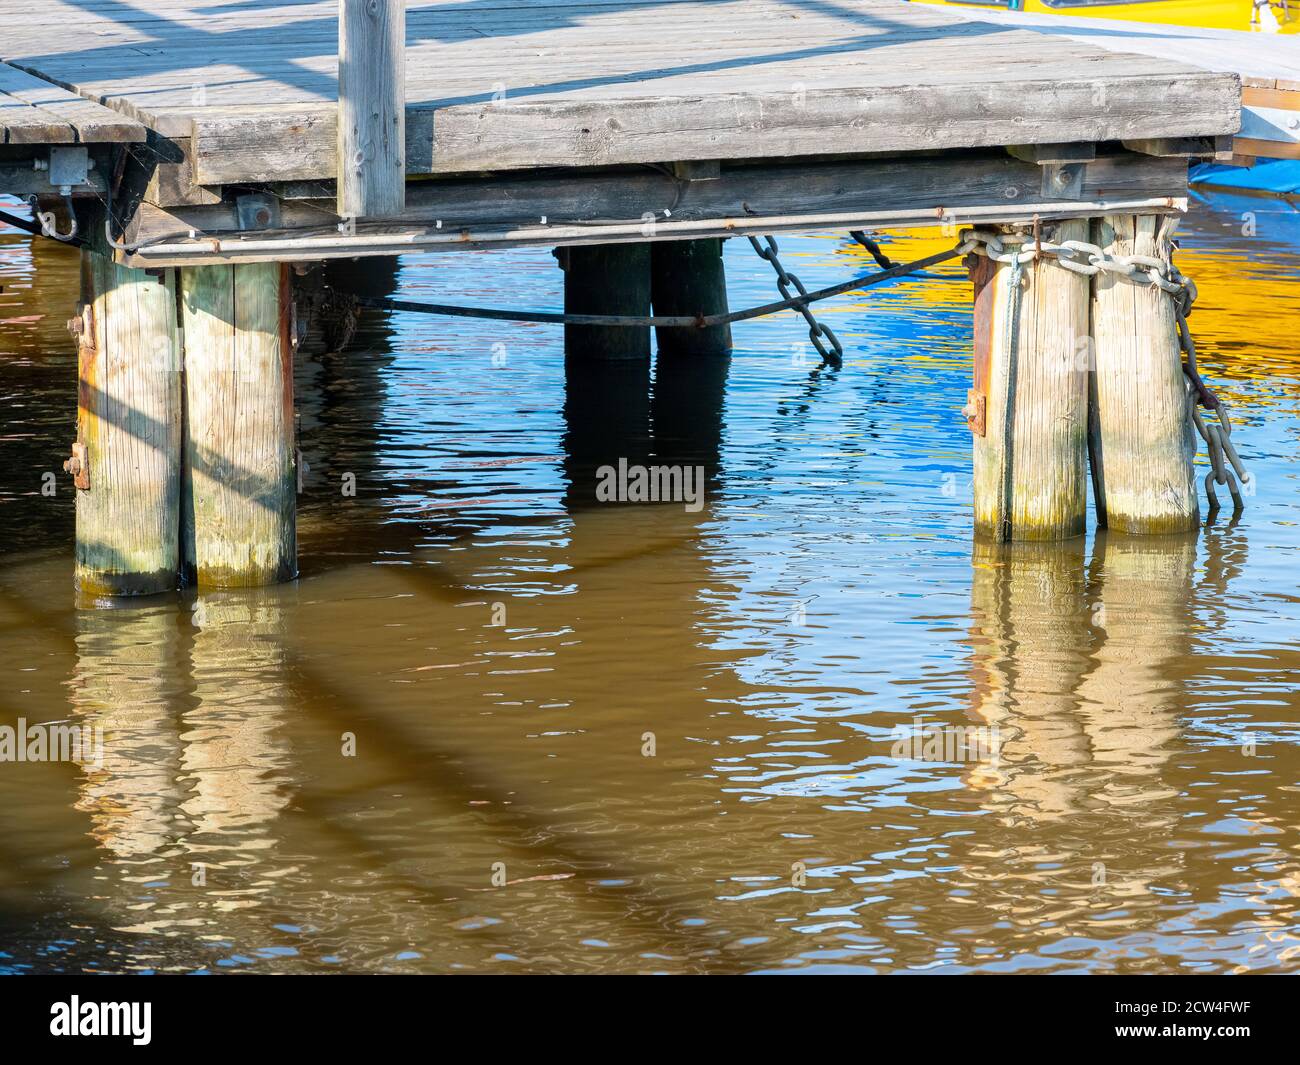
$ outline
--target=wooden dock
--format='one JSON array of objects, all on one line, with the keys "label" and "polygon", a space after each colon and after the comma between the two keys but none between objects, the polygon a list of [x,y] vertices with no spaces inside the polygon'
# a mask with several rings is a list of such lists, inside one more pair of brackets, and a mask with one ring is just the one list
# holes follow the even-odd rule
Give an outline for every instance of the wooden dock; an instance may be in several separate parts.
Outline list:
[{"label": "wooden dock", "polygon": [[[1055,34],[998,25],[899,0],[853,0],[832,4],[754,0],[578,3],[504,0],[464,3],[411,0],[406,9],[405,160],[411,183],[405,212],[363,226],[347,240],[319,242],[305,258],[478,245],[638,239],[648,211],[665,237],[923,221],[949,213],[957,222],[1175,206],[1186,190],[1176,167],[1129,157],[1092,168],[1082,195],[1044,197],[1035,164],[1009,159],[1004,146],[1210,138],[1236,132],[1240,118],[1239,78],[1159,57],[1129,54]],[[146,207],[123,221],[128,245],[150,245],[168,233],[228,236],[242,231],[231,189],[268,188],[284,206],[278,228],[321,229],[337,170],[337,2],[245,4],[213,16],[197,6],[149,0],[107,5],[53,1],[35,24],[15,0],[0,0],[8,25],[3,58],[13,72],[60,86],[148,129],[159,158],[133,153],[155,169],[138,194]],[[136,263],[212,262],[210,245],[187,257],[177,241],[142,249]],[[227,261],[283,258],[264,238],[237,239],[224,248]],[[88,105],[84,128],[93,143],[97,111]],[[946,164],[934,160],[937,151],[961,153]],[[562,172],[583,170],[581,188]],[[117,140],[139,137],[128,123]]]},{"label": "wooden dock", "polygon": [[[1092,238],[1103,257],[1139,254],[1169,263],[1168,219],[1186,208],[1188,159],[1229,157],[1243,118],[1241,72],[1122,45],[1125,39],[892,0],[377,0],[289,0],[209,6],[160,0],[47,0],[34,17],[29,4],[0,0],[6,27],[0,66],[0,191],[33,196],[47,217],[75,218],[87,261],[78,447],[79,569],[84,586],[106,593],[165,589],[181,574],[203,585],[258,583],[294,573],[292,383],[294,276],[330,259],[526,245],[563,249],[567,311],[610,315],[711,315],[727,308],[718,237],[827,229],[981,224],[1013,238],[1030,225],[1037,240]],[[977,279],[977,425],[1008,429],[975,453],[987,466],[987,525],[999,538],[1070,536],[1081,530],[1085,436],[1109,441],[1109,497],[1134,530],[1189,527],[1196,515],[1180,419],[1184,393],[1168,301],[1106,299],[1108,287],[1050,261],[1031,280],[991,257]],[[1066,337],[1047,337],[1065,321],[1087,333],[1095,306],[1111,307],[1102,333],[1120,338],[1140,314],[1159,322],[1161,460],[1175,471],[1122,457],[1145,446],[1089,421],[1089,373],[1075,374],[1055,416],[1019,412],[997,346],[1009,342],[1025,389],[1040,358],[1047,392]],[[649,327],[570,326],[570,355],[648,357]],[[660,348],[723,354],[729,329],[660,329]],[[143,425],[164,462],[123,464],[107,451],[137,447]],[[1135,476],[1184,487],[1148,509]],[[160,366],[185,379],[144,390],[131,376]],[[991,294],[1018,303],[1025,285],[1035,294],[1013,320],[999,317]],[[148,531],[125,518],[142,499],[161,512]],[[162,539],[179,526],[181,543],[125,544],[122,537]],[[1049,483],[1046,510],[1019,505]],[[1049,471],[1025,475],[1025,455]],[[226,424],[227,399],[244,421]],[[1142,360],[1125,348],[1116,366]]]}]

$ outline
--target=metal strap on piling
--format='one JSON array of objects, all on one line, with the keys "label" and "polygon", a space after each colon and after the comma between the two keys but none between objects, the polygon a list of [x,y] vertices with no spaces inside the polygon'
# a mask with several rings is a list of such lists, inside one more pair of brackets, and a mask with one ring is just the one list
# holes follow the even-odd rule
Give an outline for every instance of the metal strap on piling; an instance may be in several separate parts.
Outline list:
[{"label": "metal strap on piling", "polygon": [[1020,321],[1023,291],[1021,281],[1022,265],[1017,259],[1010,263],[1011,277],[1007,287],[1006,327],[1004,331],[1007,348],[1002,385],[999,463],[999,484],[996,538],[1004,543],[1012,540],[1012,525],[1014,438],[1016,382],[1019,358]]}]

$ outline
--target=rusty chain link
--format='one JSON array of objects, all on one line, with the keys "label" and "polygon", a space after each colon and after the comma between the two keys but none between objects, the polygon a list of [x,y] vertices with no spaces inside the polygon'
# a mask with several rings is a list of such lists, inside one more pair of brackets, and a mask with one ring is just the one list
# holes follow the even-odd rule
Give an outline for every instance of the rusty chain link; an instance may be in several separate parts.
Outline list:
[{"label": "rusty chain link", "polygon": [[[795,307],[803,317],[809,328],[809,337],[822,359],[823,363],[837,368],[842,365],[843,347],[832,330],[814,316],[806,303],[799,303]],[[785,269],[779,258],[779,248],[775,239],[770,234],[762,238],[766,246],[751,234],[748,239],[757,254],[771,265],[777,274],[777,286],[784,300],[792,299],[791,287],[795,289],[799,297],[808,297],[809,293],[798,277]],[[822,341],[823,337],[828,340],[833,350],[828,351]]]}]

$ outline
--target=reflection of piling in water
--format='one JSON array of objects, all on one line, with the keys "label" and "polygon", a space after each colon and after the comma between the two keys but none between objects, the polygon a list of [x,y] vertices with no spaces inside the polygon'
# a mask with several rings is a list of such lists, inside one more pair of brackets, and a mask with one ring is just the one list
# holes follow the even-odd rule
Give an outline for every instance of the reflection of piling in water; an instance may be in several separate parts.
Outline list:
[{"label": "reflection of piling in water", "polygon": [[1176,713],[1182,688],[1170,667],[1187,656],[1191,621],[1189,607],[1196,554],[1196,534],[1136,538],[1098,534],[1091,568],[1101,576],[1093,613],[1104,636],[1094,655],[1094,664],[1080,686],[1080,712],[1087,730],[1093,763],[1106,771],[1108,778],[1102,798],[1117,804],[1144,803],[1173,792],[1155,777],[1169,757],[1168,745],[1177,733]]},{"label": "reflection of piling in water", "polygon": [[706,486],[711,490],[717,487],[720,468],[725,388],[730,361],[728,356],[704,356],[670,355],[661,352],[658,358],[651,407],[656,462],[677,465],[703,466]]},{"label": "reflection of piling in water", "polygon": [[76,807],[91,815],[93,837],[103,846],[122,858],[148,858],[176,837],[175,812],[181,798],[176,776],[179,743],[178,719],[182,694],[169,686],[169,679],[185,673],[178,668],[179,642],[175,611],[166,606],[146,609],[84,610],[77,612],[77,660],[70,686],[70,701],[74,709],[74,723],[103,730],[103,765],[85,765]]},{"label": "reflection of piling in water", "polygon": [[602,466],[616,465],[621,457],[631,464],[644,464],[651,450],[650,437],[649,362],[641,360],[570,359],[565,366],[566,390],[564,406],[565,433],[563,439],[565,477],[568,483],[565,504],[571,510],[595,505],[598,471]]},{"label": "reflection of piling in water", "polygon": [[973,769],[971,783],[998,788],[1024,816],[1052,819],[1073,810],[1077,798],[1071,770],[1087,764],[1088,749],[1077,714],[1076,688],[1087,665],[1092,636],[1083,595],[1083,541],[1077,540],[1056,544],[1030,542],[1003,544],[977,541],[973,547],[972,611],[973,677],[972,713],[999,733],[998,761]]},{"label": "reflection of piling in water", "polygon": [[1098,535],[1085,586],[1081,545],[975,545],[972,603],[974,616],[974,714],[1001,730],[1001,773],[988,777],[986,767],[971,776],[976,783],[994,783],[1032,818],[1058,816],[1077,808],[1080,799],[1117,805],[1145,803],[1172,793],[1157,777],[1169,756],[1169,743],[1175,735],[1180,683],[1170,668],[1188,653],[1189,603],[1196,542],[1194,536],[1125,538]]},{"label": "reflection of piling in water", "polygon": [[[281,608],[274,597],[244,593],[204,597],[196,605],[197,634],[187,640],[173,608],[78,612],[77,660],[70,696],[79,725],[104,728],[103,765],[85,765],[78,807],[91,815],[96,840],[120,857],[148,857],[184,835],[177,812],[184,815],[193,834],[241,831],[244,835],[220,847],[249,847],[247,831],[273,818],[285,804],[274,775],[284,752],[275,734],[282,716],[284,659]],[[210,849],[212,840],[190,840],[193,850]]]},{"label": "reflection of piling in water", "polygon": [[[233,841],[214,844],[220,849],[251,846],[246,833],[274,818],[286,802],[275,774],[285,755],[277,733],[283,718],[285,656],[280,591],[274,594],[248,593],[206,595],[197,601],[194,613],[196,630],[191,647],[191,667],[196,705],[185,714],[181,774],[189,793],[182,805],[195,835],[241,831]],[[210,850],[213,841],[188,840],[190,850]]]},{"label": "reflection of piling in water", "polygon": [[632,360],[567,359],[566,366],[564,461],[567,481],[566,504],[571,510],[592,506],[597,500],[597,485],[602,467],[617,467],[621,458],[630,466],[653,464],[660,467],[702,469],[705,491],[715,489],[719,473],[724,400],[729,361],[727,356],[682,356],[660,354],[652,389],[648,363]]}]

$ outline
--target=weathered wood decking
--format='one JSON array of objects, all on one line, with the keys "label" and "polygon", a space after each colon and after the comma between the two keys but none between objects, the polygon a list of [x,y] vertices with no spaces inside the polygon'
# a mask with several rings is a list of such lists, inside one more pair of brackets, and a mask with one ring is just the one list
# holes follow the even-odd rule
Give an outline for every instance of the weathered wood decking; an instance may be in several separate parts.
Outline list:
[{"label": "weathered wood decking", "polygon": [[[405,64],[406,171],[413,178],[401,213],[368,219],[346,237],[296,249],[252,233],[224,246],[222,238],[252,228],[319,230],[332,222],[337,155],[338,0],[201,5],[163,0],[48,0],[35,20],[18,0],[0,0],[7,28],[0,60],[148,128],[152,176],[124,232],[134,264],[286,258],[525,243],[564,244],[862,225],[1089,216],[1112,210],[1176,210],[1187,186],[1177,167],[1152,157],[1182,137],[1184,154],[1212,154],[1240,124],[1240,77],[1158,56],[1128,54],[1064,35],[983,22],[983,14],[887,0],[408,0]],[[1034,156],[1010,159],[1006,147],[1062,142],[1105,145],[1079,182],[1055,190],[1043,181]],[[280,205],[262,225],[241,224],[234,193],[250,187],[273,194]],[[199,249],[182,247],[192,235],[217,240]]]},{"label": "weathered wood decking", "polygon": [[92,102],[77,94],[12,66],[0,63],[0,145],[38,144],[42,145],[139,142],[145,139],[146,131],[143,125],[119,112]]},{"label": "weathered wood decking", "polygon": [[[889,0],[723,0],[631,0],[590,4],[563,0],[409,0],[407,15],[408,170],[416,173],[860,152],[907,151],[1051,141],[1232,133],[1237,103],[1234,79],[1161,58],[1120,53],[1055,35],[993,25],[956,12]],[[160,0],[48,0],[35,20],[25,0],[2,0],[4,59],[173,137],[194,137],[195,175],[200,184],[333,177],[337,36],[336,1],[209,6]]]}]

